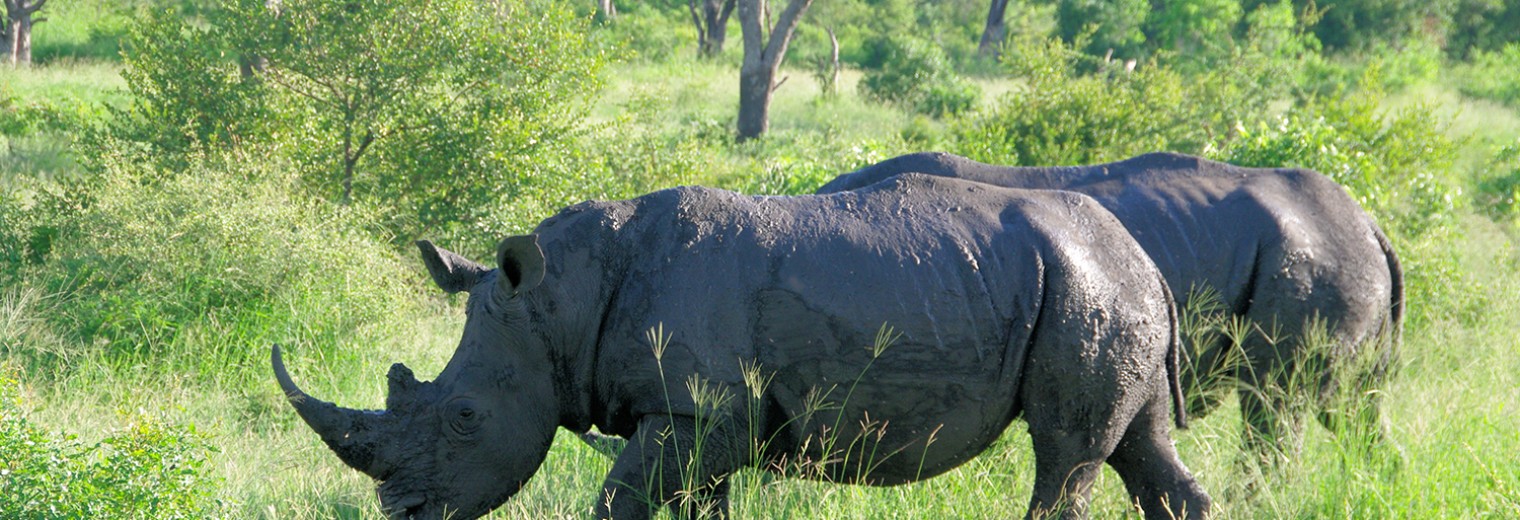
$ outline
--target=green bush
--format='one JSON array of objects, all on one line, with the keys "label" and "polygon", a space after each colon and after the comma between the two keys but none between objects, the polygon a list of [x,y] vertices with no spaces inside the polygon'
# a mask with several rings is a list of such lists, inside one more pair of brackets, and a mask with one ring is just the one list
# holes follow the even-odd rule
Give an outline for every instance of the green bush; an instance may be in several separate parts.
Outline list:
[{"label": "green bush", "polygon": [[1512,43],[1497,51],[1477,51],[1468,65],[1460,68],[1458,87],[1461,92],[1470,96],[1496,101],[1520,110],[1520,43]]},{"label": "green bush", "polygon": [[1520,140],[1499,149],[1484,170],[1484,174],[1479,176],[1474,196],[1476,209],[1485,215],[1497,221],[1508,222],[1513,226],[1520,227]]},{"label": "green bush", "polygon": [[1379,90],[1364,90],[1323,99],[1312,99],[1297,106],[1275,124],[1242,129],[1242,135],[1220,154],[1223,160],[1239,165],[1273,167],[1304,167],[1324,173],[1349,190],[1359,203],[1394,233],[1412,237],[1443,231],[1454,216],[1459,199],[1453,167],[1460,144],[1447,135],[1444,122],[1423,105],[1388,112],[1381,108],[1384,97]]},{"label": "green bush", "polygon": [[[7,209],[10,236],[27,237],[33,243],[24,249],[12,248],[6,256],[23,260],[15,270],[16,288],[44,294],[53,303],[39,316],[79,355],[112,365],[141,363],[156,373],[173,373],[236,385],[239,371],[260,374],[267,366],[263,346],[276,341],[308,345],[340,359],[348,357],[336,346],[371,332],[414,303],[415,269],[403,267],[392,249],[363,224],[377,218],[306,196],[292,168],[277,161],[234,154],[230,157],[194,160],[188,170],[171,175],[130,163],[110,163],[101,176],[43,191],[31,210]],[[7,355],[44,374],[68,371],[71,365],[48,345],[6,345]]]},{"label": "green bush", "polygon": [[[1403,264],[1410,320],[1414,327],[1432,320],[1454,317],[1471,321],[1483,316],[1484,294],[1459,267],[1456,248],[1452,245],[1460,232],[1455,222],[1462,201],[1453,165],[1461,144],[1448,136],[1444,122],[1427,107],[1417,106],[1391,111],[1383,110],[1383,93],[1373,88],[1325,99],[1312,99],[1295,107],[1275,124],[1242,130],[1242,136],[1219,153],[1218,159],[1245,166],[1302,167],[1319,171],[1343,186],[1390,236]],[[1364,84],[1379,85],[1376,77],[1364,80]]]},{"label": "green bush", "polygon": [[[1053,40],[1027,43],[1010,50],[1006,61],[1024,84],[1006,95],[992,109],[954,125],[955,147],[960,153],[987,162],[1012,165],[1068,165],[1104,162],[1160,150],[1199,154],[1229,138],[1238,122],[1258,120],[1268,104],[1267,91],[1256,88],[1255,77],[1234,70],[1185,76],[1164,64],[1150,62],[1126,73],[1117,62],[1107,62],[1082,54],[1075,48]],[[1085,74],[1080,70],[1098,70]]]},{"label": "green bush", "polygon": [[214,447],[192,427],[167,426],[142,417],[133,418],[132,425],[95,444],[84,443],[69,435],[48,432],[29,421],[22,407],[21,386],[11,367],[0,371],[0,463],[0,512],[4,517],[43,520],[77,520],[95,518],[130,519],[196,519],[221,517],[221,505],[214,497],[215,481],[206,475],[205,464]]},{"label": "green bush", "polygon": [[1155,45],[1172,51],[1189,60],[1206,61],[1229,56],[1232,50],[1234,29],[1242,17],[1242,8],[1238,0],[1172,0],[1163,3],[1162,7],[1151,14],[1147,20],[1147,32],[1153,36]]},{"label": "green bush", "polygon": [[221,0],[199,22],[170,13],[147,17],[133,29],[123,70],[135,99],[91,153],[99,155],[122,153],[177,170],[185,158],[207,151],[235,149],[288,159],[309,190],[329,199],[373,209],[398,243],[426,234],[467,234],[496,226],[488,219],[532,177],[564,174],[588,102],[598,89],[604,56],[587,36],[589,21],[561,3],[533,0],[482,3],[471,0],[429,0],[421,2],[286,0],[274,8],[262,0]]},{"label": "green bush", "polygon": [[[661,11],[641,2],[628,2],[618,5],[619,12],[616,18],[603,21],[601,26],[591,33],[594,37],[618,47],[621,54],[632,60],[655,62],[669,61],[679,56],[693,56],[697,47],[696,32],[686,11]],[[728,49],[741,45],[736,31],[729,33],[725,47],[725,54],[738,55]]]},{"label": "green bush", "polygon": [[1106,56],[1112,53],[1113,57],[1121,59],[1139,59],[1144,57],[1146,36],[1142,29],[1152,11],[1151,4],[1146,0],[1058,0],[1057,5],[1057,19],[1059,34],[1067,42],[1074,45],[1080,50],[1094,56]]},{"label": "green bush", "polygon": [[979,88],[954,74],[946,54],[937,46],[915,37],[891,37],[882,42],[883,58],[880,68],[867,71],[858,86],[865,97],[881,102],[901,105],[922,113],[938,117],[966,112],[974,106],[980,95]]}]

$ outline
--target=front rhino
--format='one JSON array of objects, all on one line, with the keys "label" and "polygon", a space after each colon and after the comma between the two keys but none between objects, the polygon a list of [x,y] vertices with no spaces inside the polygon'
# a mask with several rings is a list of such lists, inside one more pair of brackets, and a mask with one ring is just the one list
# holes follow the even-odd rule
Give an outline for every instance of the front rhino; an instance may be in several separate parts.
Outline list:
[{"label": "front rhino", "polygon": [[[508,238],[497,253],[500,268],[492,271],[423,242],[419,245],[434,281],[445,290],[471,292],[463,338],[445,370],[430,384],[397,377],[385,412],[352,412],[310,399],[290,382],[275,355],[275,370],[294,405],[344,462],[378,479],[382,503],[395,518],[475,518],[506,501],[541,464],[556,425],[581,433],[592,427],[629,438],[595,502],[597,518],[646,519],[681,499],[689,513],[727,514],[727,475],[744,466],[785,467],[787,461],[813,461],[830,480],[887,485],[929,478],[960,465],[993,443],[1013,418],[1024,416],[1034,441],[1037,471],[1029,514],[1083,518],[1089,490],[1106,460],[1151,518],[1206,516],[1210,501],[1178,459],[1169,438],[1169,413],[1175,406],[1175,321],[1160,275],[1117,223],[1088,199],[1067,193],[1030,196],[953,180],[908,177],[870,189],[830,197],[758,198],[695,188],[668,190],[629,201],[581,204],[539,225],[543,251],[533,236]],[[741,390],[744,366],[764,368],[771,382],[746,410],[745,400],[699,422],[693,396],[679,395],[689,380]],[[825,434],[865,429],[862,418],[886,427],[839,436],[843,443],[869,433],[879,459],[840,457],[820,442]],[[866,348],[885,322],[899,327],[901,342],[877,359]],[[657,323],[679,334],[654,356],[644,334]]]},{"label": "front rhino", "polygon": [[[364,411],[342,408],[308,395],[294,383],[284,366],[279,346],[272,348],[272,365],[279,385],[298,414],[346,464],[379,481],[377,491],[383,508],[392,519],[477,518],[505,502],[534,474],[548,452],[557,423],[547,360],[524,321],[483,320],[468,329],[454,358],[434,382],[418,382],[410,369],[399,363],[390,368],[386,410]],[[490,315],[523,305],[517,296],[542,280],[542,257],[532,236],[504,241],[498,255],[504,271],[490,271],[424,242],[419,244],[439,285],[452,292],[473,290],[469,306]]]}]

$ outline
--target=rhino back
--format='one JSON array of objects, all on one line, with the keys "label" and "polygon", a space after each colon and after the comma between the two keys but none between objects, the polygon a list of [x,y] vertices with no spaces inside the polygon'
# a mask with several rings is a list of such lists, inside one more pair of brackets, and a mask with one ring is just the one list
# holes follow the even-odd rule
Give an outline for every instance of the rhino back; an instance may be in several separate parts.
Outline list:
[{"label": "rhino back", "polygon": [[[1314,277],[1341,276],[1361,279],[1344,281],[1388,287],[1386,262],[1376,240],[1376,226],[1342,187],[1317,172],[1295,169],[1245,168],[1191,156],[1169,153],[1152,153],[1113,163],[1068,167],[1006,167],[987,164],[946,153],[916,153],[895,158],[843,175],[822,187],[819,192],[833,192],[860,188],[898,173],[913,172],[966,179],[1010,188],[1076,191],[1092,197],[1114,214],[1157,264],[1181,304],[1186,305],[1191,294],[1206,287],[1217,292],[1221,302],[1241,313],[1259,294],[1257,283],[1264,278],[1284,274],[1302,284],[1337,285],[1337,280],[1314,281]],[[1387,297],[1374,289],[1366,299],[1373,308],[1388,308]],[[1376,273],[1384,273],[1383,280],[1366,280]]]}]

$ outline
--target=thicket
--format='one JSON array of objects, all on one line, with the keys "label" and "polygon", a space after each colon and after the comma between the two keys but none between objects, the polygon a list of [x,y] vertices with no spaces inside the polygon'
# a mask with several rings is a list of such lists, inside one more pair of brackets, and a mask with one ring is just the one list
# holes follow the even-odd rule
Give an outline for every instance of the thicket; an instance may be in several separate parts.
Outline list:
[{"label": "thicket", "polygon": [[464,0],[430,0],[405,4],[372,0],[359,2],[220,0],[197,21],[173,11],[157,11],[135,26],[126,44],[123,74],[133,94],[132,104],[115,115],[97,148],[131,151],[123,157],[175,169],[195,153],[223,150],[258,150],[259,154],[288,159],[311,194],[382,214],[380,223],[400,242],[423,234],[455,240],[504,232],[510,225],[499,210],[519,197],[535,197],[535,180],[557,178],[572,173],[575,141],[588,99],[596,92],[603,52],[588,39],[587,22],[556,2],[529,0],[487,3]]},{"label": "thicket", "polygon": [[376,216],[306,195],[293,168],[268,158],[234,154],[194,160],[183,170],[168,171],[112,162],[88,182],[66,182],[34,195],[34,200],[3,205],[0,215],[8,239],[7,256],[21,261],[7,263],[5,277],[11,315],[33,317],[28,327],[14,331],[34,335],[7,338],[0,351],[38,376],[67,374],[79,362],[152,366],[152,370],[237,386],[249,372],[262,374],[264,351],[248,346],[287,342],[319,349],[338,359],[346,358],[338,345],[381,332],[386,317],[415,306],[415,271],[402,265],[375,226]]},{"label": "thicket", "polygon": [[149,417],[134,417],[130,426],[97,442],[85,443],[69,435],[48,431],[29,420],[25,408],[23,389],[12,367],[0,367],[0,455],[0,511],[5,517],[44,520],[70,520],[86,518],[108,518],[138,520],[220,518],[222,505],[215,497],[215,480],[206,474],[205,464],[215,449],[192,428],[163,425]]}]

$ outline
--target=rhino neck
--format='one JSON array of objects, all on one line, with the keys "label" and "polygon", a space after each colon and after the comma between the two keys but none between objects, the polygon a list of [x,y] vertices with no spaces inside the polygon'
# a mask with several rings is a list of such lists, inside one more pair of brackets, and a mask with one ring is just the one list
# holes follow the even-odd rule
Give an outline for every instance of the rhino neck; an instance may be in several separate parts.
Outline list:
[{"label": "rhino neck", "polygon": [[554,385],[559,407],[559,425],[573,431],[584,431],[591,426],[597,409],[595,370],[602,327],[621,280],[625,258],[617,244],[618,232],[626,218],[618,218],[617,212],[628,209],[620,203],[595,202],[573,206],[543,223],[535,230],[546,258],[547,272],[544,282],[527,296],[526,301],[532,321],[547,349],[554,369]]}]

